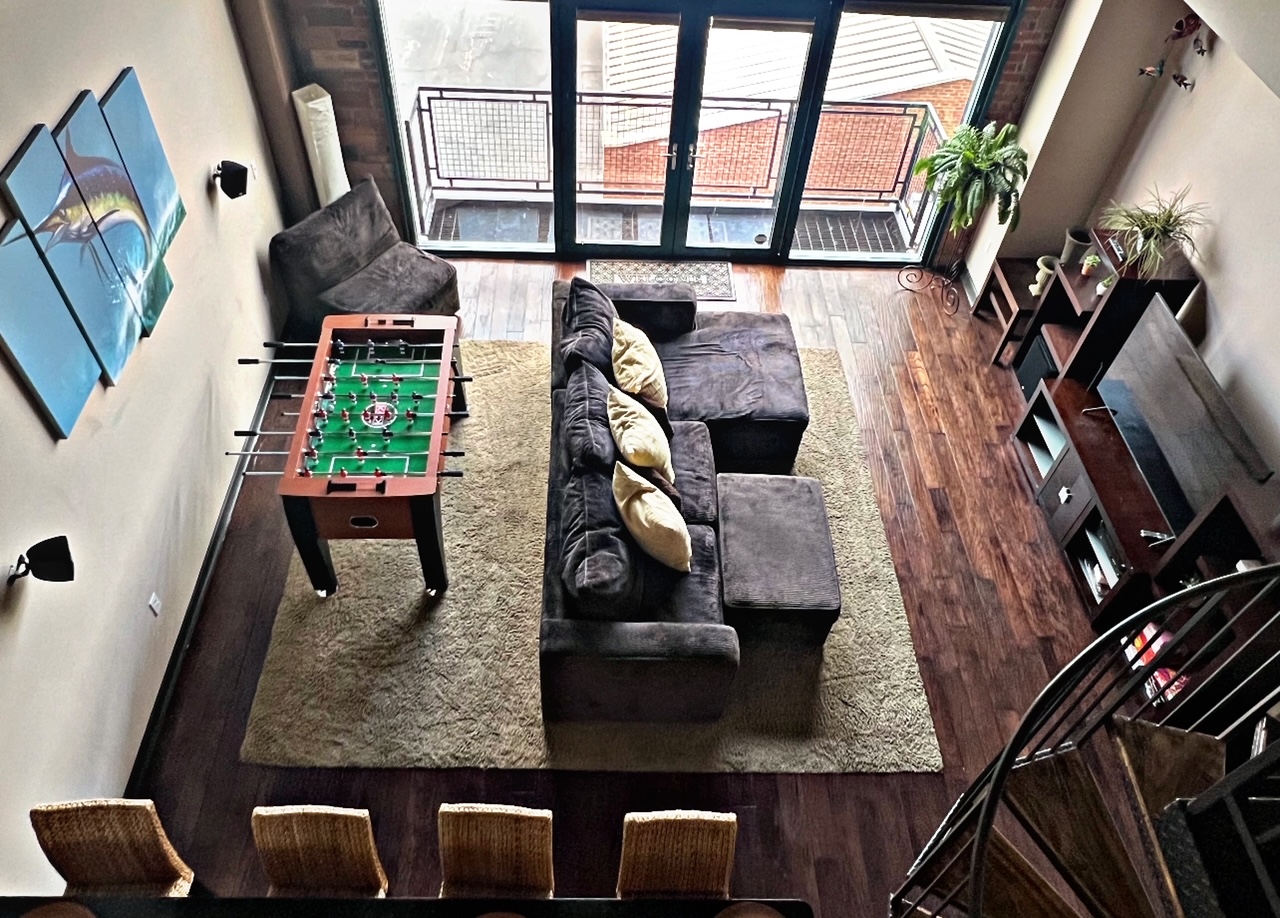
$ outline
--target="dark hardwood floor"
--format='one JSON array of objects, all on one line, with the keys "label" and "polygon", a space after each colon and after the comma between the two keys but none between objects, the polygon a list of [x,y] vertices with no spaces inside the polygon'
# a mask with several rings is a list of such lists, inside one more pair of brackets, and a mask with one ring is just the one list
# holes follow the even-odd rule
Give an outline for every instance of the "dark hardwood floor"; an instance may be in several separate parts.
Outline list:
[{"label": "dark hardwood floor", "polygon": [[[738,302],[703,307],[753,309],[790,314],[802,346],[835,347],[841,355],[864,438],[945,764],[943,773],[909,775],[623,774],[540,771],[283,769],[241,764],[238,752],[292,550],[272,478],[248,478],[236,508],[152,763],[138,790],[152,797],[177,848],[205,887],[219,895],[261,895],[267,888],[252,842],[249,817],[253,805],[310,802],[370,808],[393,895],[433,896],[439,888],[435,811],[441,801],[491,801],[546,807],[554,810],[557,893],[572,896],[611,896],[616,878],[623,815],[626,811],[682,807],[735,811],[741,823],[732,891],[747,897],[804,897],[822,918],[884,915],[890,893],[957,795],[993,755],[1044,683],[1089,640],[1090,630],[1061,558],[1022,478],[1008,437],[1022,404],[1010,371],[986,365],[999,329],[965,312],[949,318],[932,297],[899,291],[892,270],[737,268]],[[460,290],[468,336],[549,340],[549,287],[554,276],[570,276],[579,265],[459,261]]]}]

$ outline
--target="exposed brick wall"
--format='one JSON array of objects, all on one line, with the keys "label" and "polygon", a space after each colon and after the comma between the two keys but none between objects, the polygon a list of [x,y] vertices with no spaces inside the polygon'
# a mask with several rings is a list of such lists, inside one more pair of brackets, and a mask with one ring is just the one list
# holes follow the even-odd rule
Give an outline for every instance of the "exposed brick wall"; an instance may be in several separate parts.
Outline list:
[{"label": "exposed brick wall", "polygon": [[[292,55],[302,82],[317,82],[332,94],[349,176],[357,179],[366,174],[373,175],[399,225],[403,212],[392,164],[392,127],[385,116],[369,0],[272,0],[281,6],[292,40]],[[1066,0],[1029,0],[994,98],[989,117],[998,121],[1018,121]],[[945,249],[962,252],[967,245],[967,237],[950,241]],[[945,122],[950,124],[943,103],[934,102]]]},{"label": "exposed brick wall", "polygon": [[[1016,122],[1020,119],[1035,79],[1038,74],[1066,0],[1027,0],[1025,10],[989,110],[988,119],[999,123]],[[944,236],[935,262],[940,265],[948,265],[963,258],[975,230],[971,228],[954,235],[948,231]]]},{"label": "exposed brick wall", "polygon": [[386,114],[369,0],[278,0],[293,43],[292,53],[300,85],[316,82],[333,96],[336,121],[348,175],[353,183],[370,174],[374,178],[399,230],[404,234],[403,207],[393,165],[392,128]]}]

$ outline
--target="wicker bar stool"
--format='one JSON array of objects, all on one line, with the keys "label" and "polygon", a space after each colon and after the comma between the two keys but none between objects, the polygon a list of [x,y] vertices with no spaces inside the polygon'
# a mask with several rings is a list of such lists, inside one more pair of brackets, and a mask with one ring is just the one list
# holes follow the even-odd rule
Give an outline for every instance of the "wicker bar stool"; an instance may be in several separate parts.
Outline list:
[{"label": "wicker bar stool", "polygon": [[163,897],[188,896],[195,873],[178,855],[166,835],[152,800],[93,799],[38,806],[30,810],[30,819],[40,845],[51,864],[68,883],[66,896],[115,895]]},{"label": "wicker bar stool", "polygon": [[622,851],[617,888],[619,898],[656,897],[689,897],[728,898],[737,833],[737,818],[735,814],[679,810],[629,814],[624,817]]},{"label": "wicker bar stool", "polygon": [[378,854],[368,810],[315,805],[255,807],[252,814],[252,827],[256,846],[271,885],[270,896],[350,896],[385,897],[388,881]]},{"label": "wicker bar stool", "polygon": [[478,804],[441,804],[438,813],[439,846],[442,878],[441,897],[471,897],[551,898],[554,893],[554,883],[551,811],[513,806]]}]

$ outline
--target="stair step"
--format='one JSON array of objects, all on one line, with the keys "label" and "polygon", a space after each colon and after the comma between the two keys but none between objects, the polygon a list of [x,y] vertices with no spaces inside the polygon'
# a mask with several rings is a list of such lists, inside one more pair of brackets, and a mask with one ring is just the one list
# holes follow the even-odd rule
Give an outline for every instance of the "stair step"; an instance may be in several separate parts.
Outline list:
[{"label": "stair step", "polygon": [[1162,880],[1176,915],[1187,913],[1174,891],[1177,886],[1156,827],[1160,815],[1177,799],[1197,797],[1225,775],[1225,744],[1211,736],[1117,716],[1112,719],[1109,729],[1119,753],[1138,826],[1144,837],[1143,847]]},{"label": "stair step", "polygon": [[1176,803],[1163,811],[1156,819],[1159,847],[1168,864],[1181,906],[1188,918],[1225,918],[1210,878],[1202,860],[1194,838],[1188,826],[1184,803]]},{"label": "stair step", "polygon": [[1112,809],[1082,755],[1074,749],[1048,758],[1032,761],[1013,770],[1006,785],[1006,801],[1015,816],[1093,914],[1107,918],[1154,918],[1154,914],[1112,814]]},{"label": "stair step", "polygon": [[[1081,918],[1053,888],[1048,881],[997,829],[993,828],[987,850],[988,857],[984,887],[983,918]],[[934,887],[944,897],[968,878],[971,858],[967,852],[944,872]],[[961,847],[968,844],[973,834],[971,828],[939,852],[932,872],[927,868],[920,873],[919,880],[927,886],[937,876],[940,867],[948,862]],[[951,900],[954,906],[967,914],[970,900],[967,887]],[[923,915],[931,914],[926,907],[916,911]]]},{"label": "stair step", "polygon": [[1156,725],[1145,721],[1116,717],[1112,723],[1112,731],[1149,826],[1153,826],[1155,820],[1174,799],[1195,797],[1222,779],[1225,773],[1225,744],[1214,737]]}]

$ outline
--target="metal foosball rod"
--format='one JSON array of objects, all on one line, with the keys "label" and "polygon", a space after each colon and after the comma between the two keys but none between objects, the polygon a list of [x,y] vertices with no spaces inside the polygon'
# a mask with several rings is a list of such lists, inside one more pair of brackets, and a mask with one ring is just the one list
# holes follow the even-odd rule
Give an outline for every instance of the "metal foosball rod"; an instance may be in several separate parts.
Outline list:
[{"label": "metal foosball rod", "polygon": [[318,341],[304,342],[292,342],[272,341],[268,340],[263,342],[263,347],[273,349],[292,347],[303,347],[316,348],[318,345]]},{"label": "metal foosball rod", "polygon": [[299,358],[246,358],[242,357],[237,360],[238,365],[286,364],[305,364],[309,365],[313,363],[313,359]]},{"label": "metal foosball rod", "polygon": [[280,451],[263,450],[261,451],[252,450],[248,451],[225,451],[224,456],[247,456],[288,455],[290,451],[286,450]]},{"label": "metal foosball rod", "polygon": [[233,436],[240,437],[283,436],[293,436],[294,431],[254,430],[239,430],[233,431]]}]

